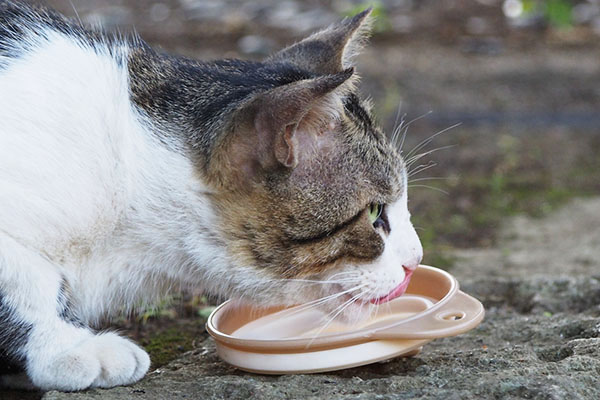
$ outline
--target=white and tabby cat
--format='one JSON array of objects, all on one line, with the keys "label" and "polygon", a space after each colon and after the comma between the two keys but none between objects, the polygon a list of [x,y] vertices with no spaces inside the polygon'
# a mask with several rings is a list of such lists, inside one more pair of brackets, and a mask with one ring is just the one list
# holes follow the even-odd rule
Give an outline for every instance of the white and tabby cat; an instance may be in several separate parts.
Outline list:
[{"label": "white and tabby cat", "polygon": [[300,303],[330,296],[320,305],[334,311],[344,304],[346,315],[368,315],[377,305],[401,294],[422,256],[422,248],[408,217],[405,166],[396,149],[373,122],[368,108],[356,93],[351,58],[365,38],[368,11],[333,26],[279,52],[263,62],[232,60],[205,62],[158,54],[138,38],[119,38],[86,29],[49,10],[11,1],[0,0],[0,382],[6,385],[30,384],[43,389],[73,390],[129,384],[143,377],[151,362],[142,348],[114,333],[93,331],[101,319],[151,303],[173,289],[196,287],[216,296],[241,298],[259,305]]}]

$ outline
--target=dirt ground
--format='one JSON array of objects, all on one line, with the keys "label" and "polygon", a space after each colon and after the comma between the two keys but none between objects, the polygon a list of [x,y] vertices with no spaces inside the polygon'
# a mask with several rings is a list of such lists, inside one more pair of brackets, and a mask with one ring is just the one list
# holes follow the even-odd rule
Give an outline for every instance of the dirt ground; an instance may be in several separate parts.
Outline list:
[{"label": "dirt ground", "polygon": [[[600,399],[600,318],[600,230],[600,112],[600,43],[590,24],[579,24],[569,29],[554,29],[539,21],[522,29],[512,26],[501,13],[501,0],[411,1],[381,1],[383,25],[357,60],[363,94],[373,98],[378,118],[389,133],[393,130],[397,115],[411,122],[404,147],[406,153],[435,133],[460,123],[434,139],[423,151],[443,148],[422,159],[421,165],[438,164],[413,177],[409,206],[425,248],[425,262],[453,272],[465,290],[481,299],[489,313],[481,327],[464,336],[432,342],[419,357],[329,374],[289,377],[266,377],[240,373],[218,361],[199,314],[207,305],[203,299],[188,295],[147,314],[145,323],[136,318],[112,322],[146,346],[160,372],[154,372],[134,387],[67,395],[48,393],[46,399],[129,398],[358,398],[485,398]],[[73,0],[80,18],[87,23],[101,23],[109,29],[135,30],[152,44],[168,51],[204,59],[224,57],[259,58],[335,20],[357,4],[343,1],[308,2],[232,1],[215,2],[194,0],[145,1]],[[47,1],[68,15],[76,14],[68,0]]]}]

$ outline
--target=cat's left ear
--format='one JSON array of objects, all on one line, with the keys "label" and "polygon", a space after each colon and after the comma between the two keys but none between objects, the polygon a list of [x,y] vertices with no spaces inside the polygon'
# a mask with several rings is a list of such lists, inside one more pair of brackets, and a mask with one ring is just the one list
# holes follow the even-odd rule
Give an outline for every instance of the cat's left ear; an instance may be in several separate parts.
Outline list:
[{"label": "cat's left ear", "polygon": [[319,131],[321,126],[332,120],[341,107],[338,90],[343,90],[343,84],[352,77],[354,69],[350,68],[342,72],[299,81],[273,89],[261,95],[256,101],[258,109],[254,117],[254,124],[261,153],[258,161],[265,168],[273,167],[274,163],[289,168],[293,168],[298,164],[300,147],[310,147],[309,138],[301,139],[300,134],[308,135],[310,131]]},{"label": "cat's left ear", "polygon": [[328,140],[328,135],[324,134],[331,122],[339,117],[338,113],[342,107],[340,93],[347,90],[343,84],[353,76],[353,68],[338,73],[325,75],[298,81],[271,89],[258,95],[238,110],[232,121],[233,133],[222,151],[212,158],[216,159],[214,173],[221,177],[226,170],[231,177],[227,180],[239,186],[242,181],[250,184],[264,172],[277,170],[282,168],[293,169],[303,160],[310,159],[312,152],[316,149],[318,140]]},{"label": "cat's left ear", "polygon": [[372,9],[368,8],[355,16],[344,20],[310,36],[295,44],[280,51],[269,58],[267,62],[289,62],[303,69],[319,74],[333,74],[341,72],[352,66],[352,59],[360,50],[364,44],[370,32],[370,16]]}]

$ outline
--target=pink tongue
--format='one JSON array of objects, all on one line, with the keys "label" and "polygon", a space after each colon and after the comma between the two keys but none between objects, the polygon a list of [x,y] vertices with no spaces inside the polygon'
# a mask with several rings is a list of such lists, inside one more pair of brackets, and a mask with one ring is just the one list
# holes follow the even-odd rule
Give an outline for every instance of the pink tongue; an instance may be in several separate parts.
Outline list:
[{"label": "pink tongue", "polygon": [[376,299],[372,299],[370,302],[374,304],[380,304],[385,303],[394,299],[402,295],[406,290],[410,281],[411,276],[414,270],[410,270],[404,267],[405,273],[405,277],[403,281],[387,295]]}]

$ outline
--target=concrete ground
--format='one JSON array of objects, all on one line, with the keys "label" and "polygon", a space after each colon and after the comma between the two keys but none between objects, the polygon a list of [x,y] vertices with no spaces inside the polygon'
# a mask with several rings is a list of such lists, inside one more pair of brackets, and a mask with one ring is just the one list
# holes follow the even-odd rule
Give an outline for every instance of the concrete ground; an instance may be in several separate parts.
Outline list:
[{"label": "concrete ground", "polygon": [[413,358],[399,359],[341,371],[311,375],[268,376],[246,373],[228,366],[217,357],[212,339],[205,339],[197,349],[153,372],[134,386],[77,393],[48,392],[43,400],[146,399],[414,399],[483,399],[491,398],[514,399],[599,399],[600,393],[600,197],[576,200],[543,219],[516,217],[506,221],[497,247],[486,249],[464,249],[456,252],[457,261],[452,273],[458,278],[462,289],[480,299],[486,307],[486,318],[478,328],[458,337],[436,340],[425,346],[421,354]]}]

